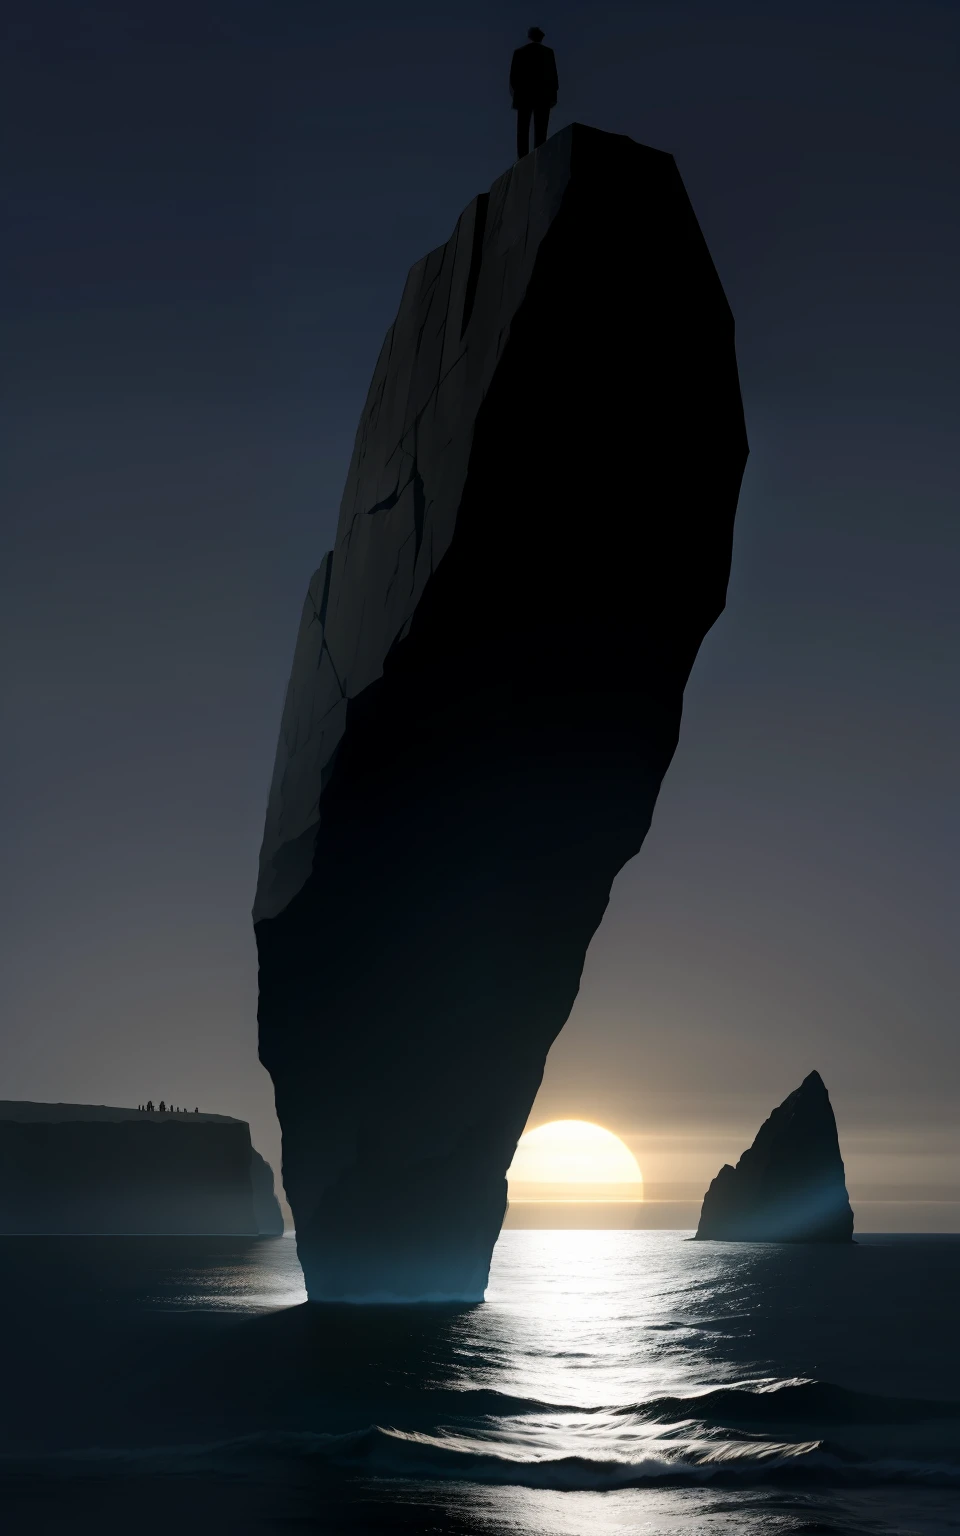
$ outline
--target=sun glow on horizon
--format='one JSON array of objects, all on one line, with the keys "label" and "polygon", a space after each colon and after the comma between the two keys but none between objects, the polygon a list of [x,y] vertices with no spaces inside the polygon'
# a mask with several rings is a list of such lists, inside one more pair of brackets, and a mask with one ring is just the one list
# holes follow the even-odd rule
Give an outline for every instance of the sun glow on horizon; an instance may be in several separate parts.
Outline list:
[{"label": "sun glow on horizon", "polygon": [[546,1123],[523,1133],[507,1175],[510,1201],[517,1203],[547,1201],[629,1201],[643,1199],[643,1175],[634,1155],[619,1137],[599,1125],[581,1120],[560,1120]]}]

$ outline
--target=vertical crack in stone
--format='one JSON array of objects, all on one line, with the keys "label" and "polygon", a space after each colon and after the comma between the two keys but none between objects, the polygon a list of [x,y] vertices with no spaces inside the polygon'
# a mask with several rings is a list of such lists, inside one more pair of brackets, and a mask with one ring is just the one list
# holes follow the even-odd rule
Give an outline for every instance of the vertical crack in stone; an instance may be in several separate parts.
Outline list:
[{"label": "vertical crack in stone", "polygon": [[484,237],[489,201],[489,193],[477,197],[469,268],[465,290],[460,336],[462,342],[472,315],[478,286],[482,262]]}]

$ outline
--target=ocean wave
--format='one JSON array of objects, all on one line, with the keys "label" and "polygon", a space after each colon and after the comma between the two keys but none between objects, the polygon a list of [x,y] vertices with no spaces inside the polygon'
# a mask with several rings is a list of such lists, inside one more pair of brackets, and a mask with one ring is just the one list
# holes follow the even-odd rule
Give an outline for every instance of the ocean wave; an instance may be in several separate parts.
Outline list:
[{"label": "ocean wave", "polygon": [[[561,1407],[484,1390],[448,1394],[459,1399],[449,1423],[414,1429],[375,1423],[342,1432],[269,1430],[196,1444],[74,1450],[38,1455],[0,1454],[0,1482],[27,1479],[83,1480],[151,1476],[270,1479],[271,1467],[374,1481],[394,1479],[485,1484],[555,1491],[614,1491],[634,1488],[691,1486],[739,1489],[770,1487],[864,1489],[898,1485],[960,1490],[960,1438],[951,1427],[960,1420],[960,1403],[859,1393],[826,1382],[798,1379],[717,1388],[685,1397],[661,1396],[624,1408]],[[915,1426],[895,1454],[881,1443],[881,1426]]]},{"label": "ocean wave", "polygon": [[[960,1461],[895,1458],[856,1459],[848,1450],[821,1441],[666,1445],[661,1444],[613,1458],[579,1454],[525,1458],[511,1450],[494,1451],[490,1446],[473,1447],[444,1436],[411,1435],[379,1428],[348,1454],[356,1468],[369,1476],[483,1483],[562,1491],[611,1491],[648,1486],[706,1486],[741,1488],[779,1485],[860,1488],[894,1484],[920,1484],[932,1487],[960,1488]],[[326,1459],[333,1448],[325,1447],[320,1454]]]},{"label": "ocean wave", "polygon": [[377,1426],[342,1434],[300,1432],[255,1434],[205,1444],[130,1450],[96,1449],[35,1456],[0,1458],[0,1482],[40,1479],[67,1482],[150,1476],[177,1477],[214,1476],[262,1481],[272,1462],[290,1470],[292,1462],[313,1473],[328,1471],[368,1481],[401,1480],[471,1483],[556,1491],[619,1491],[636,1488],[693,1486],[743,1490],[766,1487],[861,1489],[902,1486],[960,1490],[960,1461],[917,1457],[856,1458],[849,1450],[824,1441],[665,1445],[616,1458],[581,1455],[524,1457],[510,1450],[468,1444],[446,1435],[414,1434]]},{"label": "ocean wave", "polygon": [[665,1396],[642,1402],[621,1410],[658,1423],[691,1417],[706,1423],[725,1424],[753,1424],[888,1425],[916,1424],[933,1420],[950,1421],[960,1420],[960,1401],[904,1398],[855,1391],[822,1381],[801,1379],[722,1388],[687,1397]]}]

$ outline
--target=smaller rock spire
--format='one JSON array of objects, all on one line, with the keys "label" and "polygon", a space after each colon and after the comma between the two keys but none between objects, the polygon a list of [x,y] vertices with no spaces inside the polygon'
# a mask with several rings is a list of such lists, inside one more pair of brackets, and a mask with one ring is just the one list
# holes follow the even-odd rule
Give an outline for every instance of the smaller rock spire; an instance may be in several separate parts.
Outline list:
[{"label": "smaller rock spire", "polygon": [[704,1199],[696,1238],[733,1241],[816,1242],[851,1242],[853,1238],[853,1215],[848,1198],[835,1118],[825,1084],[817,1071],[812,1071],[762,1125],[751,1147],[742,1155],[735,1168],[725,1164],[712,1182]]}]

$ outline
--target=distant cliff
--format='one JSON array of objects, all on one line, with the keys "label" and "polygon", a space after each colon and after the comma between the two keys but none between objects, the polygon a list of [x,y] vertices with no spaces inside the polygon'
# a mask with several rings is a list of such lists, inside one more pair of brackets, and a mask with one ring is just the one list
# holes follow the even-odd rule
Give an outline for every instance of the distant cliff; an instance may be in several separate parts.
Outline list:
[{"label": "distant cliff", "polygon": [[771,1114],[734,1168],[725,1164],[711,1184],[704,1199],[696,1238],[736,1241],[815,1242],[851,1242],[853,1234],[853,1214],[849,1202],[834,1113],[822,1078],[814,1071]]},{"label": "distant cliff", "polygon": [[267,812],[254,914],[260,962],[260,1057],[272,1075],[283,1136],[283,1173],[310,1298],[481,1299],[506,1203],[506,1173],[541,1079],[546,1055],[575,1002],[585,956],[620,868],[640,850],[678,737],[684,686],[703,637],[724,606],[735,509],[747,450],[729,307],[672,157],[621,137],[573,124],[519,162],[463,212],[449,241],[412,267],[363,407],[334,545],[309,585],[283,715]]},{"label": "distant cliff", "polygon": [[0,1101],[0,1230],[1,1234],[226,1235],[283,1233],[282,1215],[274,1194],[272,1170],[252,1147],[247,1123],[224,1116],[143,1112],[115,1107]]}]

